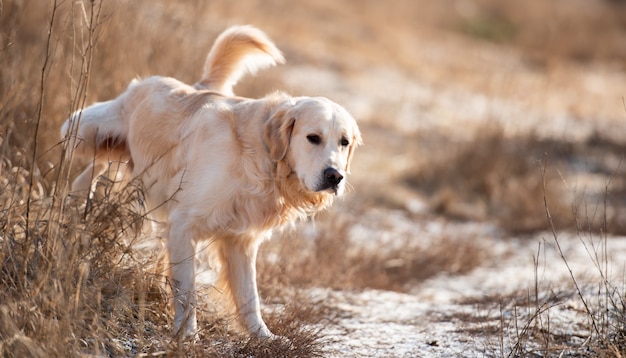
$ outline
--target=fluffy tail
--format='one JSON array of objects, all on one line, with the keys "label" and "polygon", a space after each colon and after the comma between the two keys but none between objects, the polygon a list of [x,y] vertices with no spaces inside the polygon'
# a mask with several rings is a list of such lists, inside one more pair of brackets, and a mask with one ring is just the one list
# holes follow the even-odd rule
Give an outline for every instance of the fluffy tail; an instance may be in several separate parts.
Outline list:
[{"label": "fluffy tail", "polygon": [[232,87],[246,74],[252,74],[261,69],[273,66],[279,63],[284,63],[284,58],[282,54],[264,32],[252,26],[233,26],[222,33],[216,40],[207,57],[202,78],[195,86],[196,88],[214,90],[229,95],[233,95]]}]

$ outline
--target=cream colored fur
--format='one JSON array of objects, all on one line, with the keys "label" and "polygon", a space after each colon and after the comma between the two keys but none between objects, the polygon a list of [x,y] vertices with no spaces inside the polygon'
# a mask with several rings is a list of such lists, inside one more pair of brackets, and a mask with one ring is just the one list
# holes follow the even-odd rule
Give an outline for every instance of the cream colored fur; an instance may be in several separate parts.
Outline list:
[{"label": "cream colored fur", "polygon": [[129,163],[133,176],[142,181],[147,208],[154,220],[163,224],[171,263],[171,273],[175,296],[175,329],[186,335],[192,335],[196,332],[194,259],[196,242],[211,239],[209,247],[220,261],[222,289],[231,297],[241,321],[251,334],[261,337],[272,336],[261,316],[257,290],[255,262],[259,244],[270,236],[273,229],[313,214],[331,205],[334,197],[345,192],[345,179],[354,150],[362,141],[355,121],[346,110],[326,98],[292,97],[278,92],[257,100],[232,96],[232,86],[246,73],[284,61],[280,52],[260,30],[247,26],[229,28],[217,40],[208,55],[202,79],[193,87],[171,78],[154,77],[133,81],[125,92],[113,100],[97,103],[75,114],[63,125],[62,134],[75,148],[77,154],[93,158],[92,163],[74,182],[73,190],[87,190],[112,157]]}]

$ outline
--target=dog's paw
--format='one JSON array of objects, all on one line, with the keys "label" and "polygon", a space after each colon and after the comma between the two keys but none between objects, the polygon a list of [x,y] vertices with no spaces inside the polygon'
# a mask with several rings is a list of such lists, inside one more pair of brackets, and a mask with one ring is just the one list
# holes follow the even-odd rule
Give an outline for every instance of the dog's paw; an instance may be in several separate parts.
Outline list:
[{"label": "dog's paw", "polygon": [[273,333],[265,326],[264,327],[254,332],[251,336],[255,339],[267,341],[268,343],[282,345],[280,346],[288,347],[292,345],[292,343],[290,339],[284,336],[277,335]]},{"label": "dog's paw", "polygon": [[184,340],[191,340],[198,341],[198,333],[197,326],[194,319],[194,321],[189,321],[184,324],[177,324],[178,328],[175,329],[175,336],[183,339]]},{"label": "dog's paw", "polygon": [[293,344],[292,343],[290,339],[284,336],[274,335],[276,334],[270,334],[272,335],[266,338],[271,341],[273,345],[274,344],[278,345],[282,348],[287,349],[291,348]]}]

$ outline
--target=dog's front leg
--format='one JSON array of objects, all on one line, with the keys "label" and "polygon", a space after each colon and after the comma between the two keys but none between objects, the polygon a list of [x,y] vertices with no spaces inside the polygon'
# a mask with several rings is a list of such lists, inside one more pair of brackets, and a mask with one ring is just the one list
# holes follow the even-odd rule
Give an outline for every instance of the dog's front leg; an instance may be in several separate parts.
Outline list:
[{"label": "dog's front leg", "polygon": [[174,323],[175,333],[187,337],[195,335],[197,328],[195,307],[196,305],[195,280],[195,268],[194,264],[195,250],[195,244],[192,239],[176,231],[172,228],[168,242],[168,249],[170,257],[171,271],[175,310]]},{"label": "dog's front leg", "polygon": [[232,238],[232,241],[226,244],[223,251],[227,272],[227,279],[237,310],[239,318],[251,334],[261,338],[268,338],[274,336],[267,327],[261,316],[260,305],[256,281],[256,260],[258,249],[258,244],[252,240],[249,241],[244,238]]}]

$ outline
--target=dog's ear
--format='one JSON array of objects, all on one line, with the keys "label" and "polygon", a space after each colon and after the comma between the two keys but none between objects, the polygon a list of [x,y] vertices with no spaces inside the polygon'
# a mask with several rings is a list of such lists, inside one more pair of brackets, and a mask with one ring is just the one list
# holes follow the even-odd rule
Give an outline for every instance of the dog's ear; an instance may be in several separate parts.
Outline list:
[{"label": "dog's ear", "polygon": [[348,149],[348,154],[346,163],[346,167],[345,169],[347,173],[350,173],[350,165],[355,149],[363,144],[362,139],[360,132],[357,127],[356,129],[355,127],[355,132],[353,136],[352,140]]},{"label": "dog's ear", "polygon": [[296,118],[292,110],[293,106],[292,104],[286,104],[281,106],[271,114],[264,127],[264,140],[270,151],[270,158],[274,161],[280,161],[287,155],[287,151],[290,143],[291,136],[295,123]]}]

